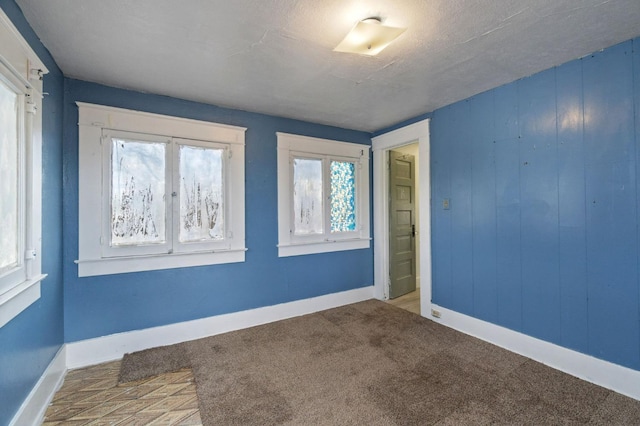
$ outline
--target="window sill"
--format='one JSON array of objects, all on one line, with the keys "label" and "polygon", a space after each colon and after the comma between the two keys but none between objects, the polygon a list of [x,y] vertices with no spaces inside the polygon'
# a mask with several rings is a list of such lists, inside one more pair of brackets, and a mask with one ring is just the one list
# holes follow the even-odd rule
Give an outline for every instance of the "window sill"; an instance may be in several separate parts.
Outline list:
[{"label": "window sill", "polygon": [[211,252],[185,253],[177,253],[157,255],[106,258],[96,259],[82,259],[74,261],[78,266],[78,276],[82,277],[157,270],[231,263],[245,262],[245,256],[246,248]]},{"label": "window sill", "polygon": [[348,239],[342,240],[320,241],[308,243],[300,243],[278,244],[278,257],[285,257],[333,252],[360,249],[365,249],[370,247],[370,238],[364,238],[362,239]]},{"label": "window sill", "polygon": [[23,282],[0,295],[0,327],[5,325],[28,307],[40,298],[40,283],[46,276],[44,273],[36,277]]}]

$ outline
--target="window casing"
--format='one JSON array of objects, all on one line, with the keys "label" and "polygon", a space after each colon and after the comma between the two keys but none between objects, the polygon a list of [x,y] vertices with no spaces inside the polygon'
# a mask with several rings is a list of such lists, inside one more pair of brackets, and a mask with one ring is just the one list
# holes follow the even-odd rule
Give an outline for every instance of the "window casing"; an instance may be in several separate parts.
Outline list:
[{"label": "window casing", "polygon": [[0,10],[0,93],[0,328],[40,298],[40,282],[46,277],[41,272],[41,176],[42,172],[41,149],[42,77],[47,70],[2,11]]},{"label": "window casing", "polygon": [[0,228],[2,232],[0,239],[0,279],[3,284],[0,288],[4,288],[11,283],[23,282],[26,278],[24,260],[20,255],[24,250],[24,239],[25,199],[23,195],[25,191],[25,140],[24,93],[17,87],[11,84],[4,76],[0,74]]},{"label": "window casing", "polygon": [[369,227],[369,146],[363,145],[301,136],[277,132],[278,140],[278,239],[279,257],[368,248],[370,246]]},{"label": "window casing", "polygon": [[79,181],[79,276],[88,276],[244,261],[244,128],[88,104],[79,103],[79,130],[80,148]]}]

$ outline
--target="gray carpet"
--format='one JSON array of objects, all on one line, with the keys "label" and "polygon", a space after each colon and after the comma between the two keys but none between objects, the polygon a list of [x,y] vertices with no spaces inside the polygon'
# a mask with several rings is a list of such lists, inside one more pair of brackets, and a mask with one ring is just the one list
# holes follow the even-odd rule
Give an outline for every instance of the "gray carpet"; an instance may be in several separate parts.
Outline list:
[{"label": "gray carpet", "polygon": [[193,368],[202,420],[205,425],[372,425],[595,424],[640,425],[640,402],[570,376],[536,362],[445,327],[416,315],[376,300],[371,300],[313,314],[207,338],[125,355],[122,364],[120,380],[124,382],[187,367]]}]

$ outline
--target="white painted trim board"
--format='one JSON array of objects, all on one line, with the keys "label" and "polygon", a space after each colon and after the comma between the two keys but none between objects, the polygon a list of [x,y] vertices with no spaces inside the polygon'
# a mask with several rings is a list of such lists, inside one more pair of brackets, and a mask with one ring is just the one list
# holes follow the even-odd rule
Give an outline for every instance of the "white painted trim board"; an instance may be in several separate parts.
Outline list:
[{"label": "white painted trim board", "polygon": [[373,286],[368,286],[352,290],[265,307],[151,328],[115,334],[71,343],[67,343],[67,369],[74,369],[120,359],[126,353],[193,340],[307,314],[348,304],[359,302],[373,298]]},{"label": "white painted trim board", "polygon": [[[67,370],[96,364],[121,358],[125,353],[205,337],[311,313],[369,299],[373,297],[373,286],[353,290],[239,312],[137,331],[122,333],[66,344],[62,346],[9,424],[11,426],[41,424],[48,405],[63,382]],[[579,378],[612,390],[640,401],[640,372],[586,355],[453,311],[434,305],[433,309],[440,311],[442,317],[430,319],[439,323],[522,355]]]},{"label": "white painted trim board", "polygon": [[126,353],[205,337],[311,313],[373,298],[373,286],[367,286],[362,288],[260,308],[157,327],[112,335],[65,344],[60,349],[27,397],[9,424],[11,426],[28,426],[42,423],[47,407],[62,384],[67,371],[69,370],[119,359]]},{"label": "white painted trim board", "polygon": [[27,426],[40,424],[42,423],[48,406],[54,396],[56,391],[61,387],[67,370],[66,365],[66,348],[64,344],[59,350],[25,400],[9,424],[9,426]]},{"label": "white painted trim board", "polygon": [[432,308],[440,312],[440,318],[431,317],[430,319],[441,324],[509,350],[576,377],[638,400],[640,400],[640,371],[618,365],[563,347],[481,320],[432,304]]},{"label": "white painted trim board", "polygon": [[373,205],[374,231],[374,293],[376,298],[383,300],[388,299],[389,285],[388,196],[387,150],[416,142],[418,146],[419,188],[419,222],[418,239],[420,258],[421,289],[420,300],[421,312],[431,312],[431,212],[430,205],[431,195],[430,172],[430,136],[429,132],[430,120],[426,119],[372,138],[373,162],[373,190],[374,194]]}]

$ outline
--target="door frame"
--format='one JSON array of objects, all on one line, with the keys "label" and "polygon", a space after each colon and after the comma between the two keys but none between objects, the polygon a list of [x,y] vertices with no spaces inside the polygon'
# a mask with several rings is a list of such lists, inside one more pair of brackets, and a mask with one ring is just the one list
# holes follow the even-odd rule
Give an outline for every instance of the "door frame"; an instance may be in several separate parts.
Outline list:
[{"label": "door frame", "polygon": [[389,171],[387,166],[388,150],[413,143],[418,143],[419,181],[419,219],[418,242],[420,249],[420,286],[421,292],[420,301],[421,315],[426,317],[431,311],[432,280],[431,265],[431,218],[430,157],[429,118],[372,138],[373,164],[373,207],[374,229],[374,297],[380,300],[387,300],[389,296],[389,215],[388,207],[389,201]]}]

